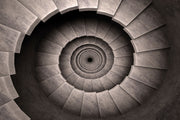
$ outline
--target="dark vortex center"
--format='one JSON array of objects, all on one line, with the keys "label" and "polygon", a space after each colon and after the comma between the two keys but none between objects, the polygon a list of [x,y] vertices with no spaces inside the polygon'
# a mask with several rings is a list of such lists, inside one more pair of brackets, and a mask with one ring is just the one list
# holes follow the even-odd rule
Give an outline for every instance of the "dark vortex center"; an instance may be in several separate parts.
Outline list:
[{"label": "dark vortex center", "polygon": [[91,63],[92,61],[93,63],[93,58],[89,57],[88,59],[87,57],[87,62]]}]

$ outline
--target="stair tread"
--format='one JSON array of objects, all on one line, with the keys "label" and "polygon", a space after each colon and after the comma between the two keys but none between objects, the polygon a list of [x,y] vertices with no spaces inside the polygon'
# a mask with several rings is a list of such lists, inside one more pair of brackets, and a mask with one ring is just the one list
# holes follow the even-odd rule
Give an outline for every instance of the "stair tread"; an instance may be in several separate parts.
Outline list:
[{"label": "stair tread", "polygon": [[98,22],[98,20],[94,17],[90,15],[85,17],[85,21],[86,35],[89,36],[95,36],[97,28]]},{"label": "stair tread", "polygon": [[23,33],[26,34],[30,35],[33,30],[37,24],[38,24],[40,20],[32,13],[20,3],[16,0],[8,0],[4,1],[0,1],[0,8],[3,8],[0,11],[0,16],[1,14],[0,19],[1,17],[0,22],[0,23],[10,27]]},{"label": "stair tread", "polygon": [[15,65],[15,53],[13,52],[9,52],[9,69],[10,75],[12,75],[16,74]]},{"label": "stair tread", "polygon": [[99,92],[104,90],[104,88],[102,84],[99,80],[94,80],[92,81],[93,91]]},{"label": "stair tread", "polygon": [[143,35],[160,27],[164,25],[164,23],[163,19],[162,19],[160,14],[154,9],[152,5],[150,6],[146,9],[133,21],[126,27],[125,28],[124,30],[128,33],[131,38],[134,39],[139,37]]},{"label": "stair tread", "polygon": [[54,104],[55,104],[62,108],[64,105],[69,96],[74,88],[75,87],[73,87],[67,83],[66,82],[64,83],[56,90],[49,96],[49,99],[53,100]]},{"label": "stair tread", "polygon": [[113,50],[114,56],[115,57],[123,57],[132,56],[133,54],[133,49],[131,45],[129,43],[129,45],[119,48],[115,50]]},{"label": "stair tread", "polygon": [[57,7],[56,6],[52,0],[42,0],[44,1],[38,0],[17,0],[20,2],[27,8],[42,20],[45,22],[46,21],[51,17],[57,13],[58,11]]},{"label": "stair tread", "polygon": [[75,114],[80,115],[81,111],[81,107],[82,105],[84,92],[80,90],[76,89],[73,89],[73,90],[70,95],[65,104],[63,108],[63,110],[69,111]]},{"label": "stair tread", "polygon": [[125,76],[129,73],[130,69],[130,67],[126,67],[117,65],[113,65],[111,69],[111,71],[119,75],[120,76]]},{"label": "stair tread", "polygon": [[124,78],[125,77],[123,77],[118,74],[111,71],[109,71],[106,75],[109,80],[111,80],[116,86],[116,84],[120,84]]},{"label": "stair tread", "polygon": [[83,90],[85,79],[79,78],[81,79],[76,80],[76,82],[74,84],[75,87],[79,89]]},{"label": "stair tread", "polygon": [[134,65],[138,66],[147,67],[161,69],[167,69],[168,67],[168,50],[166,49],[164,50],[159,50],[146,52],[138,53],[134,53]]},{"label": "stair tread", "polygon": [[132,21],[148,6],[149,6],[152,1],[153,0],[123,0],[113,19],[114,20],[121,24],[121,25],[126,26]]},{"label": "stair tread", "polygon": [[118,85],[116,87],[112,88],[109,92],[117,106],[121,113],[125,113],[126,112],[134,107],[138,106],[139,104],[138,102],[129,95]]},{"label": "stair tread", "polygon": [[170,45],[167,39],[166,40],[165,29],[163,26],[162,28],[160,28],[151,32],[148,33],[138,38],[131,41],[133,45],[136,52],[141,52],[155,50],[167,48],[171,47],[170,46]]},{"label": "stair tread", "polygon": [[111,17],[114,16],[114,15],[120,4],[122,0],[99,0],[99,4],[98,8],[97,13],[109,16]]},{"label": "stair tread", "polygon": [[127,57],[119,57],[121,58],[118,57],[114,58],[114,64],[117,65],[128,67],[130,67],[132,65],[133,61],[133,57],[129,56]]},{"label": "stair tread", "polygon": [[83,86],[83,90],[88,92],[92,92],[93,89],[92,84],[92,80],[90,79],[91,80],[85,79],[84,85]]},{"label": "stair tread", "polygon": [[147,99],[155,90],[152,88],[146,85],[136,81],[128,77],[126,77],[124,81],[120,84],[121,89],[122,88],[130,95],[135,99],[141,104],[146,100],[147,100]]},{"label": "stair tread", "polygon": [[113,101],[108,91],[104,91],[104,92],[97,93],[98,104],[100,113],[100,115],[103,119],[104,118],[108,116],[112,116],[120,113],[119,112],[119,111]]},{"label": "stair tread", "polygon": [[87,93],[85,92],[84,94],[82,107],[81,112],[81,116],[83,117],[90,118],[88,117],[94,118],[98,118],[99,116],[99,111],[98,106],[96,93]]},{"label": "stair tread", "polygon": [[7,52],[0,52],[0,67],[1,65],[0,70],[0,76],[5,76],[10,75],[9,64],[9,53]]},{"label": "stair tread", "polygon": [[99,0],[77,0],[78,2],[80,12],[81,11],[93,11],[97,10],[98,6],[98,4]]},{"label": "stair tread", "polygon": [[53,0],[61,13],[62,14],[63,14],[72,10],[74,10],[78,8],[78,5],[77,0]]},{"label": "stair tread", "polygon": [[67,83],[69,83],[73,85],[74,85],[75,82],[81,78],[75,73],[72,73],[69,77],[68,76],[66,80],[69,82]]},{"label": "stair tread", "polygon": [[163,77],[165,74],[165,70],[154,69],[141,67],[136,66],[132,66],[131,69],[130,74],[129,72],[129,77],[133,79],[148,85],[152,87],[157,89],[160,85],[163,79]]},{"label": "stair tread", "polygon": [[106,76],[104,76],[99,79],[103,86],[105,90],[107,90],[113,87],[114,87],[114,83]]}]

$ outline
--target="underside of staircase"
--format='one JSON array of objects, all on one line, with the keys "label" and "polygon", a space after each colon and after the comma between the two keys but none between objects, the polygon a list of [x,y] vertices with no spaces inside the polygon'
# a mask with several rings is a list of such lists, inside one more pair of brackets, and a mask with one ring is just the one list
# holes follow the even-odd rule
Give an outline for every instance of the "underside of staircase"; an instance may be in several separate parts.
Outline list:
[{"label": "underside of staircase", "polygon": [[180,66],[180,44],[179,40],[180,36],[179,32],[180,28],[180,1],[174,0],[75,0],[0,0],[0,120],[100,120],[180,120]]}]

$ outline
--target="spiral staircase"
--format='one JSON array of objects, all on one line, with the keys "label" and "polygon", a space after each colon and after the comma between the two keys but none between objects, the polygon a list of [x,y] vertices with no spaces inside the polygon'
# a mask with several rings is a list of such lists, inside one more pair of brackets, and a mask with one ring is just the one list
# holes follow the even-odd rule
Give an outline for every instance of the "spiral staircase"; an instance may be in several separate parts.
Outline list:
[{"label": "spiral staircase", "polygon": [[[158,9],[158,5],[162,3],[162,7],[166,7],[167,3],[171,7],[168,0],[164,2],[161,0],[154,1],[150,0],[0,0],[0,99],[0,120],[97,120],[171,120],[178,120],[177,112],[179,103],[172,100],[177,100],[179,84],[177,80],[179,79],[178,69],[179,61],[178,54],[179,52],[178,37],[172,36],[178,32],[179,24],[172,22],[173,18],[171,14],[164,15],[169,9],[163,11]],[[176,104],[177,108],[169,107],[171,103]],[[178,28],[172,32],[171,24]],[[178,1],[173,0],[174,6],[178,5]],[[176,7],[173,12],[180,7]],[[167,113],[171,115],[163,115]]]}]

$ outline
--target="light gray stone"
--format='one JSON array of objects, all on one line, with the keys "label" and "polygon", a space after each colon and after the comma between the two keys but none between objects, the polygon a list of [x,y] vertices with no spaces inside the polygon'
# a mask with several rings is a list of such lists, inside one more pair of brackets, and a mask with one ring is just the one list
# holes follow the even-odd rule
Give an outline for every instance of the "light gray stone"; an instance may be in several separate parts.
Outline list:
[{"label": "light gray stone", "polygon": [[159,87],[163,80],[163,76],[164,76],[166,72],[167,71],[163,70],[148,68],[140,67],[136,66],[132,66],[131,69],[131,70],[128,77],[143,83],[149,86],[157,89]]},{"label": "light gray stone", "polygon": [[93,11],[97,10],[98,6],[98,4],[99,0],[77,0],[78,2],[80,12],[81,11]]},{"label": "light gray stone", "polygon": [[83,102],[81,112],[81,116],[87,118],[97,118],[101,115],[99,115],[99,110],[98,106],[96,93],[86,93],[85,91],[83,98]]},{"label": "light gray stone", "polygon": [[159,50],[147,52],[138,53],[134,53],[134,65],[138,66],[147,67],[161,69],[168,69],[168,50],[166,49],[164,50]]},{"label": "light gray stone", "polygon": [[98,104],[100,113],[100,116],[103,118],[119,114],[119,111],[117,107],[111,97],[108,91],[104,91],[104,92],[97,93]]},{"label": "light gray stone", "polygon": [[83,90],[85,79],[81,78],[77,80],[76,81],[74,84],[74,86],[77,86],[75,87],[81,90]]},{"label": "light gray stone", "polygon": [[128,45],[126,46],[125,46],[121,48],[119,48],[113,51],[114,55],[114,57],[126,57],[134,55],[133,54],[133,50],[131,46],[132,45]]},{"label": "light gray stone", "polygon": [[118,85],[116,87],[112,88],[109,92],[113,99],[116,105],[122,114],[123,113],[124,113],[135,107],[139,105],[137,101],[128,94]]},{"label": "light gray stone", "polygon": [[40,0],[17,0],[20,2],[32,12],[42,20],[45,22],[46,21],[51,17],[54,15],[59,12],[56,6],[52,0],[42,0],[44,1]]},{"label": "light gray stone", "polygon": [[116,72],[109,71],[106,75],[108,79],[112,81],[115,85],[118,84],[120,84],[124,78],[125,77],[118,75],[120,74],[114,73]]},{"label": "light gray stone", "polygon": [[148,6],[149,6],[152,1],[153,0],[123,0],[121,4],[114,17],[113,16],[113,20],[117,22],[123,26],[126,26],[132,21]]},{"label": "light gray stone", "polygon": [[9,71],[11,75],[12,75],[16,74],[15,65],[15,54],[13,52],[9,52]]},{"label": "light gray stone", "polygon": [[74,85],[74,84],[77,80],[81,79],[77,74],[73,72],[71,75],[68,75],[70,76],[65,79],[69,82],[67,83],[69,83],[73,85]]},{"label": "light gray stone", "polygon": [[93,88],[92,84],[92,80],[90,79],[91,80],[85,79],[84,85],[83,86],[83,90],[88,92],[92,92]]},{"label": "light gray stone", "polygon": [[117,65],[113,65],[111,69],[111,71],[121,76],[125,76],[129,73],[130,69],[130,67],[126,67]]},{"label": "light gray stone", "polygon": [[96,18],[91,16],[86,16],[85,21],[86,35],[89,36],[95,36],[97,29],[97,24],[98,22]]},{"label": "light gray stone", "polygon": [[131,57],[118,57],[114,58],[114,64],[117,65],[123,66],[126,67],[130,67],[133,63],[133,57],[129,56]]},{"label": "light gray stone", "polygon": [[97,13],[100,14],[106,15],[111,17],[114,16],[114,15],[120,4],[122,0],[99,0],[99,4],[98,8]]},{"label": "light gray stone", "polygon": [[73,89],[73,90],[70,95],[65,104],[63,108],[63,110],[69,111],[77,115],[80,115],[81,114],[81,110],[83,99],[84,92],[80,90],[76,89]]},{"label": "light gray stone", "polygon": [[125,79],[120,85],[125,91],[140,103],[142,104],[146,99],[147,101],[147,99],[155,90],[152,88],[140,82],[134,80],[128,77],[125,78]]},{"label": "light gray stone", "polygon": [[106,76],[104,76],[99,79],[103,86],[105,90],[111,89],[114,85],[115,87],[115,84]]},{"label": "light gray stone", "polygon": [[0,1],[0,23],[4,25],[8,26],[25,34],[26,34],[30,35],[33,30],[40,21],[38,18],[20,3],[16,0],[6,0],[4,1]]},{"label": "light gray stone", "polygon": [[168,39],[167,41],[167,36],[165,34],[165,29],[164,27],[159,29],[158,29],[148,33],[138,38],[131,41],[133,45],[136,52],[141,52],[155,50],[167,48],[171,47],[170,46]]},{"label": "light gray stone", "polygon": [[0,67],[1,65],[0,70],[0,76],[5,76],[10,75],[9,64],[9,53],[7,52],[0,52]]},{"label": "light gray stone", "polygon": [[93,91],[99,92],[104,90],[104,88],[102,84],[99,80],[99,79],[95,80],[92,80]]},{"label": "light gray stone", "polygon": [[77,9],[78,9],[78,5],[77,0],[53,0],[61,13],[62,14],[63,14],[70,11]]},{"label": "light gray stone", "polygon": [[161,17],[161,16],[155,8],[152,5],[150,6],[143,12],[132,22],[126,27],[124,29],[129,35],[132,39],[134,39],[143,35],[164,25],[164,21]]}]

